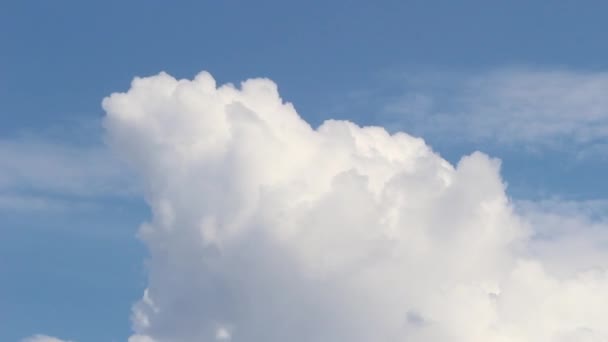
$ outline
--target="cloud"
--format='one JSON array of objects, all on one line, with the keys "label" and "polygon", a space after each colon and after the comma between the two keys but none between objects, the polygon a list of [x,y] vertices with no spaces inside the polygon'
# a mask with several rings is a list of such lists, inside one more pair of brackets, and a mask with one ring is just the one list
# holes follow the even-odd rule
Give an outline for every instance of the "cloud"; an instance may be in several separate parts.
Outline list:
[{"label": "cloud", "polygon": [[32,196],[16,194],[0,194],[0,210],[15,212],[48,211],[66,211],[75,204],[70,202],[56,199],[52,199],[45,196]]},{"label": "cloud", "polygon": [[[276,85],[268,79],[251,79],[236,87],[229,84],[218,87],[210,74],[203,72],[193,80],[177,80],[167,74],[135,79],[126,93],[116,93],[103,100],[108,143],[144,182],[144,195],[153,215],[140,229],[140,236],[149,249],[149,283],[141,299],[133,308],[133,334],[129,342],[244,341],[248,342],[309,341],[406,341],[505,342],[602,341],[608,339],[608,272],[593,261],[605,259],[606,252],[579,260],[577,255],[570,255],[572,267],[553,257],[550,251],[563,246],[561,242],[543,251],[535,221],[521,215],[505,193],[499,161],[477,151],[451,166],[421,140],[404,133],[389,134],[381,127],[360,127],[348,121],[330,120],[313,129],[279,95]],[[577,234],[566,228],[556,230],[556,234]],[[519,134],[526,139],[547,133]],[[518,91],[511,98],[526,97]]]},{"label": "cloud", "polygon": [[0,210],[62,210],[82,206],[82,200],[91,200],[103,197],[118,197],[133,196],[136,192],[136,185],[119,161],[103,146],[79,146],[29,138],[17,138],[0,140],[0,206]]},{"label": "cloud", "polygon": [[608,201],[604,200],[570,201],[555,199],[547,199],[539,201],[520,200],[516,202],[517,211],[535,227],[534,234],[531,238],[534,242],[530,251],[536,257],[542,259],[547,267],[557,274],[569,275],[586,270],[603,270],[608,263]]},{"label": "cloud", "polygon": [[71,341],[62,340],[57,338],[44,335],[35,335],[30,337],[29,337],[22,340],[21,342],[69,342]]},{"label": "cloud", "polygon": [[536,70],[512,68],[466,75],[451,73],[413,73],[397,80],[402,91],[384,104],[380,120],[386,124],[407,129],[427,137],[437,137],[446,141],[493,142],[504,145],[529,144],[538,147],[564,148],[585,145],[592,149],[596,145],[605,145],[608,137],[608,90],[608,72],[582,72],[562,70]]}]

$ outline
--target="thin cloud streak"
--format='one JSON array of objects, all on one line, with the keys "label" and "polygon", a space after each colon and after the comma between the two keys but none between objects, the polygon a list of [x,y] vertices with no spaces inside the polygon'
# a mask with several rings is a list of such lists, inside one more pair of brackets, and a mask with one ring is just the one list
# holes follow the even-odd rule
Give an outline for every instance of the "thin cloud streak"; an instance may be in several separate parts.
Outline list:
[{"label": "thin cloud streak", "polygon": [[498,70],[468,74],[450,73],[399,73],[388,82],[397,88],[389,99],[381,95],[381,113],[377,120],[396,129],[402,128],[428,138],[444,141],[458,141],[497,144],[507,146],[529,145],[533,148],[576,149],[583,146],[592,150],[596,144],[606,144],[608,134],[608,73],[564,70],[534,70],[523,68],[507,68]]}]

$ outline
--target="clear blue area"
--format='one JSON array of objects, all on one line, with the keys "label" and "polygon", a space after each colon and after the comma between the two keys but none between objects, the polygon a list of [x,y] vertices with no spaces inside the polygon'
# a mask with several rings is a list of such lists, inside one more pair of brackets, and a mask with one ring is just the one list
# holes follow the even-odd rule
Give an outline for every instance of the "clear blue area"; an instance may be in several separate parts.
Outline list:
[{"label": "clear blue area", "polygon": [[[203,0],[191,1],[123,0],[88,1],[74,0],[0,1],[0,140],[24,136],[58,136],[62,142],[100,144],[101,130],[97,128],[83,136],[81,123],[98,122],[103,115],[99,101],[111,92],[125,90],[134,76],[155,74],[162,70],[178,77],[190,77],[202,70],[208,70],[221,82],[236,82],[254,76],[269,77],[278,83],[284,98],[294,103],[300,114],[315,125],[332,115],[342,99],[353,90],[362,89],[381,73],[396,69],[438,68],[444,70],[473,71],[513,65],[599,70],[608,70],[607,18],[608,1],[591,1],[289,1]],[[0,341],[14,341],[37,332],[88,342],[124,341],[129,334],[129,307],[140,295],[145,283],[143,260],[146,252],[134,236],[138,225],[148,214],[143,203],[135,199],[98,199],[96,209],[48,214],[0,211]],[[607,187],[594,180],[607,171],[606,162],[586,165],[565,162],[560,155],[524,156],[489,146],[453,146],[437,142],[435,148],[452,161],[463,153],[482,148],[505,159],[505,176],[517,196],[556,194],[561,196],[604,197]],[[369,113],[362,110],[342,117],[361,123],[374,123]]]},{"label": "clear blue area", "polygon": [[145,284],[145,274],[142,262],[145,255],[144,247],[135,239],[135,232],[142,219],[147,216],[147,210],[138,203],[124,200],[121,204],[101,203],[89,208],[59,212],[9,212],[0,210],[0,319],[0,341],[18,341],[22,338],[35,333],[43,333],[79,341],[123,341],[130,328],[129,316],[131,304],[140,296]]}]

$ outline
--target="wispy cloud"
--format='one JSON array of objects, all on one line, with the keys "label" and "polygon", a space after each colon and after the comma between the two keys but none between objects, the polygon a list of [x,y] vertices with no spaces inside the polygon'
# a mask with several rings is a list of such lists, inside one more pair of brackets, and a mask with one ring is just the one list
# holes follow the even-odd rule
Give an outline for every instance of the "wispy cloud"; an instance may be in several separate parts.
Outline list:
[{"label": "wispy cloud", "polygon": [[426,137],[448,141],[495,143],[509,146],[526,144],[533,148],[554,148],[563,149],[583,147],[592,149],[599,144],[606,144],[608,136],[608,73],[564,70],[534,70],[523,68],[508,68],[493,71],[473,73],[445,73],[421,72],[392,75],[391,84],[397,88],[390,97],[381,96],[378,120],[396,129],[404,129]]},{"label": "wispy cloud", "polygon": [[102,145],[82,146],[49,140],[41,140],[29,138],[17,138],[9,140],[0,140],[0,200],[0,209],[28,210],[51,210],[64,209],[68,205],[74,209],[84,202],[107,197],[112,198],[130,196],[136,193],[137,186],[123,165]]},{"label": "wispy cloud", "polygon": [[64,340],[57,338],[45,335],[35,335],[30,337],[22,339],[21,342],[72,342],[70,341]]},{"label": "wispy cloud", "polygon": [[50,198],[49,196],[16,194],[0,194],[0,211],[5,210],[18,213],[25,211],[64,211],[70,209],[74,209],[74,203],[70,201],[67,201],[55,198]]}]

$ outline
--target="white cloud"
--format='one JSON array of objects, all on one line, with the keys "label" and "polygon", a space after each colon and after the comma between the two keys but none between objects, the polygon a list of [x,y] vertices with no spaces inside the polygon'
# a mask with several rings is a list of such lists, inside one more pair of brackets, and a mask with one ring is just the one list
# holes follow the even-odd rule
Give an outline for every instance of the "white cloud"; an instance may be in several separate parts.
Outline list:
[{"label": "white cloud", "polygon": [[44,335],[35,335],[30,337],[29,337],[22,340],[22,342],[69,342],[71,341],[62,340],[57,338]]},{"label": "white cloud", "polygon": [[517,211],[529,221],[535,228],[532,238],[534,242],[530,251],[536,258],[542,258],[546,266],[555,273],[569,276],[575,273],[590,269],[603,270],[608,264],[608,200],[568,201],[557,199],[549,199],[540,201],[532,201],[524,200],[516,202]]},{"label": "white cloud", "polygon": [[[227,340],[252,342],[305,341],[412,341],[513,342],[602,341],[608,339],[608,273],[594,261],[605,260],[606,252],[580,259],[574,254],[565,266],[550,253],[562,243],[543,250],[537,244],[539,228],[514,211],[499,174],[500,162],[481,153],[472,153],[453,166],[437,155],[421,140],[402,133],[390,135],[380,127],[360,127],[347,121],[328,121],[315,130],[302,120],[291,105],[281,101],[275,83],[265,79],[248,80],[238,88],[228,84],[218,88],[210,74],[201,72],[194,80],[175,80],[167,74],[135,79],[128,93],[114,94],[103,101],[109,143],[143,180],[146,199],[154,216],[139,231],[150,252],[148,289],[133,311],[134,342],[183,342]],[[557,234],[573,234],[569,229],[557,229]]]},{"label": "white cloud", "polygon": [[405,94],[396,97],[385,106],[383,119],[388,124],[406,128],[424,136],[442,137],[447,141],[496,142],[500,144],[528,144],[538,147],[568,147],[574,145],[587,145],[592,151],[595,144],[605,145],[608,135],[608,81],[608,72],[581,72],[562,70],[503,69],[474,75],[442,74],[413,74],[399,80]]}]

